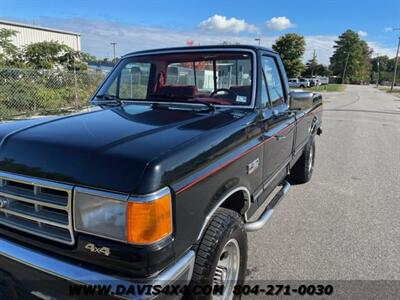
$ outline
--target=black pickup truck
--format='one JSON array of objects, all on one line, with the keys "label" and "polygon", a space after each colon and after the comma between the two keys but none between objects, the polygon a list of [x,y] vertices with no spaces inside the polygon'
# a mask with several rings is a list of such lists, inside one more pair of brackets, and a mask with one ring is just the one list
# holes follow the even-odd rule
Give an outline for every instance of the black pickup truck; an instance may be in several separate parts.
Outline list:
[{"label": "black pickup truck", "polygon": [[[315,152],[315,136],[321,132],[322,99],[320,95],[306,92],[289,92],[284,68],[278,53],[261,47],[236,45],[175,48],[137,52],[124,56],[91,98],[92,108],[88,111],[66,116],[10,122],[0,124],[0,295],[19,298],[27,295],[43,299],[65,299],[78,297],[77,285],[106,284],[114,296],[125,298],[148,298],[164,295],[159,291],[178,282],[188,284],[185,288],[186,296],[196,297],[196,287],[206,294],[204,287],[224,286],[220,298],[230,298],[235,285],[244,284],[247,259],[247,232],[258,230],[266,223],[276,206],[288,190],[291,182],[303,183],[309,181],[313,172]],[[137,290],[145,285],[152,285],[152,291],[142,294]],[[125,291],[120,285],[131,288]]]}]

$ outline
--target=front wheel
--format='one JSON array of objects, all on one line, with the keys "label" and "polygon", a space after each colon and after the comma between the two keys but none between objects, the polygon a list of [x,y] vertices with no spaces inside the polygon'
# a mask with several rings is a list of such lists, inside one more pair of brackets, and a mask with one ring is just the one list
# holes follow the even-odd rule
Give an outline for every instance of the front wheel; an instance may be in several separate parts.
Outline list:
[{"label": "front wheel", "polygon": [[[243,285],[247,266],[247,235],[244,228],[244,224],[239,214],[231,210],[219,208],[213,217],[206,230],[198,246],[192,280],[190,285],[191,289],[191,298],[202,299],[239,299],[240,297],[233,294],[236,285]],[[209,295],[201,294],[201,287],[212,287],[213,290],[218,290],[218,287],[223,286],[223,290],[215,295]]]}]

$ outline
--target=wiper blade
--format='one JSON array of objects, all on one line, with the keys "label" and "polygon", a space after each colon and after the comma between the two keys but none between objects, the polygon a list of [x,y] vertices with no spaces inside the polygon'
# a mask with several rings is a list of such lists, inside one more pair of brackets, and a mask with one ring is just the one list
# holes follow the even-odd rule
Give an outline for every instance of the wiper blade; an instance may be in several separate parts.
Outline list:
[{"label": "wiper blade", "polygon": [[192,103],[205,105],[208,111],[212,111],[216,109],[215,108],[212,104],[206,102],[200,101],[193,101],[189,102],[185,101],[176,101],[174,102],[162,101],[160,102],[152,103],[151,106],[153,108],[170,108],[175,106],[176,107],[184,108],[188,109],[193,110],[193,105],[191,105]]},{"label": "wiper blade", "polygon": [[[193,103],[200,104],[204,105],[211,110],[215,110],[215,106],[212,104],[206,101],[203,101],[199,99],[191,97],[174,96],[168,95],[164,95],[159,97],[172,100],[176,100],[171,102],[186,104],[188,104],[189,105]],[[168,101],[161,101],[163,102],[167,104],[170,102]]]},{"label": "wiper blade", "polygon": [[206,101],[204,101],[197,99],[192,99],[188,102],[191,103],[196,103],[205,105],[211,110],[215,110],[215,106],[213,104]]},{"label": "wiper blade", "polygon": [[118,103],[120,106],[122,103],[122,99],[115,95],[105,94],[99,94],[101,95],[96,95],[95,97],[100,99],[104,99],[105,101],[103,102],[107,102],[110,101]]},{"label": "wiper blade", "polygon": [[121,100],[118,96],[114,95],[106,94],[99,94],[101,95],[96,95],[96,99],[97,98],[108,100],[113,100],[118,99],[116,100]]}]

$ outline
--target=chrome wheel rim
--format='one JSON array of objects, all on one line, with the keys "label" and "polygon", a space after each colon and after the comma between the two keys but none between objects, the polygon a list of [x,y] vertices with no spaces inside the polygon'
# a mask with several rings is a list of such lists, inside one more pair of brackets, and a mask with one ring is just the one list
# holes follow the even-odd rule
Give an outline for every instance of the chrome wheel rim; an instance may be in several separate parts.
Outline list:
[{"label": "chrome wheel rim", "polygon": [[309,158],[309,162],[308,166],[309,172],[311,172],[313,167],[314,157],[314,146],[312,146],[310,150]]},{"label": "chrome wheel rim", "polygon": [[225,245],[220,255],[213,278],[213,286],[224,286],[223,295],[214,295],[212,299],[233,299],[233,294],[234,288],[237,283],[239,274],[240,264],[240,250],[239,245],[236,239],[230,239]]}]

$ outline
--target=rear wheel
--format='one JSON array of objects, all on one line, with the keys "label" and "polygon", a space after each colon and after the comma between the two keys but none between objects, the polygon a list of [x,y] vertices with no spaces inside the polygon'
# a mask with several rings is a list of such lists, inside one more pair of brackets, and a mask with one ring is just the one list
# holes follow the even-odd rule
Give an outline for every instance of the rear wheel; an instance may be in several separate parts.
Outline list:
[{"label": "rear wheel", "polygon": [[314,139],[312,136],[309,142],[304,149],[302,156],[300,158],[296,163],[291,170],[290,174],[290,178],[297,183],[305,183],[310,181],[313,173],[315,158],[315,144]]},{"label": "rear wheel", "polygon": [[[233,293],[235,285],[244,285],[245,273],[247,266],[247,235],[244,228],[244,224],[239,214],[231,210],[220,208],[216,212],[208,226],[205,233],[198,245],[194,270],[191,285],[191,292],[188,298],[205,299],[239,299],[238,295],[235,298]],[[211,295],[198,294],[197,286],[212,286],[213,288],[223,286],[223,294]]]}]

